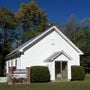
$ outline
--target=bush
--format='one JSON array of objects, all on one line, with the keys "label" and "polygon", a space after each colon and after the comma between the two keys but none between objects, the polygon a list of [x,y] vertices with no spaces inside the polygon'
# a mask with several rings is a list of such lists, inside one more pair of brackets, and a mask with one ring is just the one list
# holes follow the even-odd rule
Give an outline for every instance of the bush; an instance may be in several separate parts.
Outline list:
[{"label": "bush", "polygon": [[32,66],[31,69],[31,82],[49,82],[50,80],[50,76],[48,68],[44,66]]},{"label": "bush", "polygon": [[71,69],[71,75],[72,79],[70,80],[84,80],[85,76],[85,71],[83,67],[81,66],[72,66]]}]

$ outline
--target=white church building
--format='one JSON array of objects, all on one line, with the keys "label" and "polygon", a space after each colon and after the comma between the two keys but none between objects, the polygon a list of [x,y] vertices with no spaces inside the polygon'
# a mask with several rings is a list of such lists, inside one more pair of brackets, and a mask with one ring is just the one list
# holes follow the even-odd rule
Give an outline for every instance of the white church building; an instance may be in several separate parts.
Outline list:
[{"label": "white church building", "polygon": [[9,54],[7,56],[6,67],[6,71],[7,75],[9,73],[8,68],[11,67],[16,67],[16,69],[26,69],[26,67],[37,66],[44,66],[48,67],[50,74],[50,80],[52,80],[54,81],[58,79],[58,80],[60,79],[65,80],[63,79],[70,80],[71,78],[71,66],[74,65],[78,65],[79,67],[80,63],[80,55],[83,55],[83,52],[71,41],[63,34],[57,26],[53,25],[53,26],[49,28],[42,33],[36,37],[28,41],[19,47],[17,48]]}]

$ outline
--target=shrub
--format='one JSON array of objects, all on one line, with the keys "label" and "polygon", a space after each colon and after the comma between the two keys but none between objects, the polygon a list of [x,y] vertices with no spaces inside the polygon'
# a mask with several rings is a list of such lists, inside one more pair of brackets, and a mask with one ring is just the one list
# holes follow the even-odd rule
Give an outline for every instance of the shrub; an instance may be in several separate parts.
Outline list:
[{"label": "shrub", "polygon": [[48,68],[44,66],[32,66],[31,69],[31,82],[49,82],[50,80],[50,76]]},{"label": "shrub", "polygon": [[85,76],[85,71],[83,67],[81,66],[72,66],[71,69],[71,75],[72,79],[70,80],[84,80]]}]

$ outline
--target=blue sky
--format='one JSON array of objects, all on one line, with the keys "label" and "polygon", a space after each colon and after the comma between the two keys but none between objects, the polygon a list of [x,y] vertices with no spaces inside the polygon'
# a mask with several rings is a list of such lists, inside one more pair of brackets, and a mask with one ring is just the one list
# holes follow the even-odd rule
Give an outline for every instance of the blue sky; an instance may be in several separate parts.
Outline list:
[{"label": "blue sky", "polygon": [[[47,13],[49,21],[54,22],[61,23],[65,23],[68,19],[71,14],[77,15],[75,16],[80,20],[85,18],[89,18],[90,16],[90,0],[36,0],[36,1],[41,8]],[[25,2],[26,3],[31,1],[29,0],[0,0],[0,5],[1,7],[5,7],[8,8],[14,12],[16,12],[20,6],[21,4],[21,3]]]}]

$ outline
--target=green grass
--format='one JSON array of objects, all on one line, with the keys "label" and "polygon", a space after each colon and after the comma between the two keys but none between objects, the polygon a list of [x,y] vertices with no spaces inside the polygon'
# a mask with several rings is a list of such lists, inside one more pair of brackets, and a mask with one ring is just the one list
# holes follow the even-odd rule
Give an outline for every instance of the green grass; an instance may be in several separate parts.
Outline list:
[{"label": "green grass", "polygon": [[0,84],[0,90],[90,90],[90,75],[87,75],[85,80],[83,81],[77,81],[63,82],[57,82],[43,83],[33,83],[29,85],[14,85],[10,86],[5,83]]},{"label": "green grass", "polygon": [[29,85],[15,85],[9,86],[6,84],[0,84],[0,90],[90,90],[90,81],[73,81],[69,82],[59,82],[45,83],[33,83]]}]

